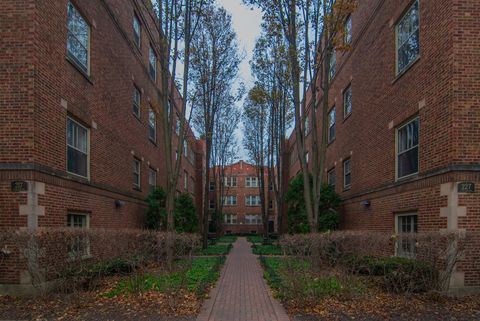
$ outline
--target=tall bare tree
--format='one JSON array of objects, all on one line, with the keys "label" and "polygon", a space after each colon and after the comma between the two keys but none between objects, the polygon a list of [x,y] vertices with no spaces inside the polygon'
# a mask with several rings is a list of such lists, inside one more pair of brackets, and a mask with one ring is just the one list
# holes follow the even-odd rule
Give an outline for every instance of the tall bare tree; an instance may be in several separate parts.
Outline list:
[{"label": "tall bare tree", "polygon": [[281,27],[274,21],[265,21],[262,25],[262,34],[256,43],[252,61],[250,62],[253,75],[258,86],[261,86],[265,92],[265,96],[266,102],[269,106],[268,121],[267,163],[268,169],[269,185],[273,191],[277,213],[277,221],[278,231],[282,233],[284,217],[284,198],[286,191],[284,182],[285,178],[284,175],[286,148],[286,136],[291,124],[293,117],[291,94],[291,80],[289,72],[287,51],[283,39]]},{"label": "tall bare tree", "polygon": [[208,237],[210,168],[214,165],[212,156],[214,132],[217,127],[217,121],[226,121],[225,117],[219,119],[219,112],[233,105],[242,97],[234,92],[234,84],[237,80],[239,65],[241,61],[236,36],[232,25],[231,16],[222,8],[211,5],[204,9],[200,22],[198,33],[193,40],[192,49],[192,72],[191,79],[192,89],[190,93],[194,114],[194,125],[197,131],[205,137],[206,149],[206,166],[203,220],[203,246],[207,247]]},{"label": "tall bare tree", "polygon": [[[273,21],[281,26],[288,55],[295,120],[295,133],[297,154],[304,179],[304,198],[310,229],[315,232],[318,228],[318,221],[320,204],[321,184],[326,181],[325,169],[326,147],[327,149],[328,110],[330,106],[329,96],[330,84],[334,76],[335,49],[344,50],[348,49],[348,44],[344,44],[342,39],[344,23],[355,7],[356,0],[244,0],[245,3],[257,6],[263,10],[265,21]],[[305,120],[307,110],[311,118],[312,130],[312,158],[307,165],[307,147],[304,133],[306,128]],[[311,104],[307,106],[307,91],[311,96]],[[312,177],[312,186],[308,177]]]},{"label": "tall bare tree", "polygon": [[215,214],[216,221],[215,223],[217,232],[222,232],[222,224],[224,201],[230,190],[231,186],[232,169],[228,166],[232,164],[238,159],[238,146],[235,132],[241,117],[241,113],[235,104],[230,105],[226,105],[218,111],[213,132],[212,143],[212,178],[215,183]]},{"label": "tall bare tree", "polygon": [[[187,110],[187,99],[190,70],[190,61],[192,40],[197,31],[202,11],[212,0],[152,0],[153,8],[157,15],[158,27],[160,31],[159,48],[153,48],[157,53],[161,67],[160,80],[162,90],[159,94],[159,100],[163,108],[161,112],[163,121],[163,139],[166,167],[166,196],[167,228],[170,232],[174,230],[174,211],[175,197],[183,154],[186,134],[188,129]],[[177,79],[177,69],[180,63],[183,65],[182,79]],[[182,94],[177,90],[181,86]]]},{"label": "tall bare tree", "polygon": [[250,90],[247,98],[244,104],[244,109],[243,122],[245,131],[244,140],[244,146],[248,153],[250,159],[254,164],[256,171],[256,175],[259,183],[258,185],[261,207],[263,230],[264,239],[268,239],[268,227],[269,217],[267,209],[267,205],[268,199],[265,187],[265,172],[267,161],[268,134],[267,130],[268,124],[269,110],[267,94],[263,87],[256,85]]}]

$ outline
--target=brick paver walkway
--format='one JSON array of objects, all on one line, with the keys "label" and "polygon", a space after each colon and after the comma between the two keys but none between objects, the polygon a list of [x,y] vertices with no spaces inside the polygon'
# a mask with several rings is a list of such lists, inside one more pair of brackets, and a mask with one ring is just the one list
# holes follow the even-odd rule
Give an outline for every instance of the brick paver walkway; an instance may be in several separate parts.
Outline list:
[{"label": "brick paver walkway", "polygon": [[227,259],[217,286],[213,290],[210,298],[205,303],[196,321],[289,321],[289,318],[280,303],[273,298],[269,288],[263,278],[263,272],[256,256],[252,254],[250,245],[245,238],[240,238],[234,243],[232,251]]}]

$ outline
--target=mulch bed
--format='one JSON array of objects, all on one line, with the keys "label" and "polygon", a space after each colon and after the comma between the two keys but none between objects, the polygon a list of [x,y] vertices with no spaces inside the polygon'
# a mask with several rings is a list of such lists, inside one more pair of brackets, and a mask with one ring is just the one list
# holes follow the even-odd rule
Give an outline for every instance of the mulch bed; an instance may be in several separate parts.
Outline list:
[{"label": "mulch bed", "polygon": [[171,321],[187,321],[194,320],[199,311],[202,299],[191,293],[177,293],[176,299],[172,299],[173,296],[151,291],[135,295],[124,295],[112,298],[107,298],[103,294],[109,291],[118,278],[112,277],[104,280],[97,290],[66,294],[59,293],[37,298],[17,298],[0,296],[0,320],[90,320],[94,321],[113,320],[148,320]]},{"label": "mulch bed", "polygon": [[336,320],[341,321],[352,320],[373,321],[390,320],[395,321],[404,320],[433,321],[446,320],[469,321],[480,320],[480,295],[458,298],[454,298],[436,295],[412,295],[406,296],[387,293],[369,293],[361,297],[344,299],[336,298],[327,298],[315,305],[308,307],[299,308],[288,306],[289,314],[294,315],[293,321],[332,321]]}]

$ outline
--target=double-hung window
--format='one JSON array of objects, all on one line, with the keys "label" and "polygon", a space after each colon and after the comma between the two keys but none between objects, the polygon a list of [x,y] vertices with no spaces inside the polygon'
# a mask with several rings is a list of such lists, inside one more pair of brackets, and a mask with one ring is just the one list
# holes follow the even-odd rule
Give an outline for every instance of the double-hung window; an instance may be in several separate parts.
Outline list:
[{"label": "double-hung window", "polygon": [[418,117],[397,129],[397,179],[418,173],[419,169],[419,119]]},{"label": "double-hung window", "polygon": [[352,110],[352,92],[351,85],[350,85],[344,90],[343,95],[343,100],[344,118],[345,118],[351,114]]},{"label": "double-hung window", "polygon": [[327,172],[327,183],[335,189],[336,181],[335,168],[333,168]]},{"label": "double-hung window", "polygon": [[157,172],[155,169],[151,168],[149,168],[149,184],[150,192],[154,191],[156,187],[157,183]]},{"label": "double-hung window", "polygon": [[156,75],[157,71],[156,68],[157,62],[157,58],[155,52],[151,46],[150,45],[149,52],[149,72],[150,76],[153,81],[156,81]]},{"label": "double-hung window", "polygon": [[419,0],[416,0],[411,6],[396,26],[395,30],[396,34],[396,68],[397,74],[399,74],[406,70],[419,56],[420,52],[419,33]]},{"label": "double-hung window", "polygon": [[351,44],[352,40],[352,16],[350,15],[346,18],[344,26],[344,40],[345,44]]},{"label": "double-hung window", "polygon": [[138,118],[140,118],[141,104],[141,94],[139,89],[135,86],[134,85],[133,96],[133,111],[134,115]]},{"label": "double-hung window", "polygon": [[245,182],[245,187],[258,187],[258,178],[256,177],[246,177]]},{"label": "double-hung window", "polygon": [[237,215],[235,214],[225,214],[224,216],[224,220],[225,224],[236,224],[237,222]]},{"label": "double-hung window", "polygon": [[148,121],[149,127],[149,138],[152,142],[156,142],[156,116],[154,111],[150,108],[149,113],[149,123]]},{"label": "double-hung window", "polygon": [[68,2],[67,15],[67,52],[68,56],[80,70],[89,75],[89,72],[90,27],[75,6],[70,2]]},{"label": "double-hung window", "polygon": [[330,143],[334,141],[335,137],[335,132],[336,112],[336,107],[334,106],[330,111],[328,114],[328,143]]},{"label": "double-hung window", "polygon": [[336,73],[336,67],[337,69],[336,62],[336,51],[334,48],[331,53],[331,55],[329,63],[329,80],[332,80],[334,77]]},{"label": "double-hung window", "polygon": [[141,186],[141,162],[139,159],[135,158],[134,157],[133,164],[133,184],[135,188],[140,188]]},{"label": "double-hung window", "polygon": [[237,196],[233,195],[234,196],[230,195],[231,196],[225,196],[223,200],[223,205],[228,206],[233,206],[237,205]]},{"label": "double-hung window", "polygon": [[259,206],[261,204],[261,200],[260,196],[256,195],[258,196],[253,195],[249,195],[247,196],[246,197],[245,202],[247,206]]},{"label": "double-hung window", "polygon": [[89,168],[89,157],[88,153],[89,147],[88,145],[89,135],[88,129],[80,124],[69,117],[67,117],[67,172],[78,175],[84,177],[88,177],[89,173],[88,166]]},{"label": "double-hung window", "polygon": [[140,47],[141,43],[141,27],[140,22],[137,16],[137,15],[134,14],[133,19],[133,27],[134,37],[134,41],[137,47]]},{"label": "double-hung window", "polygon": [[352,181],[351,173],[351,161],[352,160],[348,159],[343,162],[344,181],[344,188],[348,189],[351,185],[351,179]]},{"label": "double-hung window", "polygon": [[237,186],[236,177],[225,177],[224,185],[227,187],[235,187]]}]

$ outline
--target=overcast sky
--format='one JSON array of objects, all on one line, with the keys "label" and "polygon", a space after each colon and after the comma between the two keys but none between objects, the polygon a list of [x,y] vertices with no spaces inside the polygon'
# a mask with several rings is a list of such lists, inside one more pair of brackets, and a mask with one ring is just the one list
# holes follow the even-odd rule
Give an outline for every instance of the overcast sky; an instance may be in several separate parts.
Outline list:
[{"label": "overcast sky", "polygon": [[[217,0],[217,3],[225,8],[232,16],[232,20],[234,29],[237,34],[241,51],[243,49],[246,55],[240,67],[240,78],[245,84],[248,91],[253,85],[253,79],[251,75],[249,62],[251,59],[256,40],[260,34],[262,18],[261,11],[257,9],[252,10],[248,7],[242,4],[242,0]],[[241,148],[243,144],[242,140],[243,136],[241,127],[237,131],[237,135]],[[239,157],[246,160],[248,159],[245,152],[242,147],[241,149]],[[243,102],[239,103],[239,108],[241,108]]]}]

